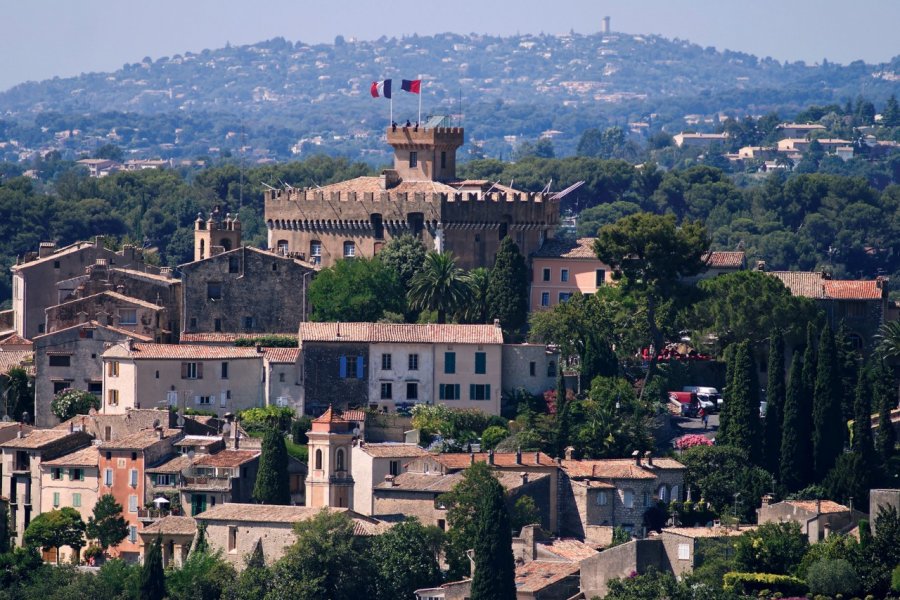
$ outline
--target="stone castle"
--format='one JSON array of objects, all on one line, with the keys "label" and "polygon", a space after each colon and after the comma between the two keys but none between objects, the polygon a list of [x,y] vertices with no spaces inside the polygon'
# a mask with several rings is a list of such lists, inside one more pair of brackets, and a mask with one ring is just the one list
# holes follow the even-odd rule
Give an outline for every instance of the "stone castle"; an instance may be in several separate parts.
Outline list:
[{"label": "stone castle", "polygon": [[387,141],[394,149],[394,168],[386,170],[379,176],[361,177],[321,187],[303,189],[289,188],[269,191],[264,199],[269,247],[282,254],[294,256],[327,267],[340,258],[372,257],[392,238],[408,233],[420,239],[430,249],[453,252],[459,266],[466,269],[492,266],[500,241],[509,234],[525,256],[538,249],[546,238],[552,238],[559,224],[559,203],[547,192],[532,193],[518,190],[488,180],[459,180],[456,175],[456,151],[464,142],[464,129],[453,127],[391,127],[386,132]]}]

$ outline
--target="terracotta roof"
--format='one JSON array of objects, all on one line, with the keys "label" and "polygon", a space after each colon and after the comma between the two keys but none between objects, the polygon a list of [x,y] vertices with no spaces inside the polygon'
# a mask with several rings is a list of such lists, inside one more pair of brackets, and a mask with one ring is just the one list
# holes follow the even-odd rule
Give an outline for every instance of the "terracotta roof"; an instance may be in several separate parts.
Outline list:
[{"label": "terracotta roof", "polygon": [[26,369],[34,366],[33,356],[33,352],[29,350],[0,350],[0,373],[8,373],[11,369],[21,367]]},{"label": "terracotta roof", "polygon": [[283,333],[242,333],[220,332],[198,332],[196,333],[181,333],[180,340],[181,343],[233,343],[239,339],[254,339],[269,336],[276,336],[297,339],[297,332]]},{"label": "terracotta roof", "polygon": [[543,542],[539,544],[539,549],[573,562],[578,562],[591,557],[599,553],[597,549],[582,541],[572,538],[562,538],[547,542]]},{"label": "terracotta roof", "polygon": [[[51,429],[36,429],[29,432],[22,438],[14,438],[3,443],[0,446],[4,448],[27,449],[39,449],[72,435],[84,435],[79,432],[73,433],[67,430]],[[89,439],[86,435],[84,439]]]},{"label": "terracotta roof", "polygon": [[207,445],[222,441],[224,439],[220,436],[208,435],[188,435],[173,444],[178,447],[186,446]]},{"label": "terracotta roof", "polygon": [[596,238],[590,237],[585,237],[574,241],[570,240],[550,239],[546,240],[539,250],[533,253],[534,257],[551,258],[582,259],[589,259],[599,261],[593,249],[593,244]]},{"label": "terracotta roof", "polygon": [[827,279],[824,273],[818,272],[773,271],[768,273],[782,281],[790,290],[792,295],[818,299],[855,300],[878,300],[883,298],[884,292],[884,279],[868,280],[835,280]]},{"label": "terracotta roof", "polygon": [[456,473],[444,475],[436,473],[431,474],[404,472],[395,476],[393,482],[384,481],[376,485],[376,489],[383,489],[399,491],[410,491],[444,493],[449,492],[456,483],[462,480],[462,473]]},{"label": "terracotta roof", "polygon": [[170,440],[175,436],[180,437],[182,431],[179,429],[163,429],[164,438],[160,439],[156,430],[152,429],[146,429],[117,439],[101,443],[100,448],[106,450],[120,449],[131,450],[143,450],[163,441]]},{"label": "terracotta roof", "polygon": [[119,272],[138,279],[145,278],[157,282],[171,285],[180,283],[180,280],[175,278],[165,276],[165,275],[118,267],[113,267],[108,270],[110,271]]},{"label": "terracotta roof", "polygon": [[755,526],[742,525],[740,529],[717,527],[668,527],[663,529],[661,533],[668,533],[690,538],[706,538],[729,537],[739,536],[747,532],[756,528]]},{"label": "terracotta roof", "polygon": [[188,467],[192,466],[193,462],[191,458],[185,454],[181,454],[165,459],[165,461],[145,470],[146,473],[151,474],[170,474],[179,473]]},{"label": "terracotta roof", "polygon": [[745,252],[741,251],[712,251],[703,256],[702,260],[706,263],[707,267],[712,268],[734,268],[738,269],[745,266]]},{"label": "terracotta roof", "polygon": [[195,457],[194,465],[200,467],[237,467],[250,461],[260,456],[260,452],[249,450],[223,450],[215,454],[205,455],[199,457]]},{"label": "terracotta roof", "polygon": [[415,444],[391,442],[386,442],[382,443],[363,443],[360,448],[363,452],[373,457],[380,458],[399,458],[425,456],[429,454],[426,450]]},{"label": "terracotta roof", "polygon": [[25,338],[21,336],[17,333],[13,333],[12,335],[8,336],[1,341],[0,342],[0,347],[11,345],[33,345],[32,341]]},{"label": "terracotta roof", "polygon": [[330,404],[328,408],[322,415],[312,421],[314,423],[324,423],[343,422],[348,421],[342,417],[338,410],[336,412]]},{"label": "terracotta roof", "polygon": [[441,182],[423,181],[403,181],[388,190],[383,189],[383,178],[376,176],[364,176],[323,186],[314,190],[307,189],[311,192],[321,192],[325,193],[336,192],[346,193],[350,192],[379,194],[385,191],[392,193],[455,193],[456,188]]},{"label": "terracotta roof", "polygon": [[[131,352],[126,350],[128,356],[134,360],[147,359],[211,360],[226,359],[247,359],[258,358],[263,355],[254,348],[220,347],[214,346],[170,344],[137,343],[133,345]],[[108,353],[112,356],[118,356],[118,353],[113,353],[120,345],[110,349],[104,356]]]},{"label": "terracotta roof", "polygon": [[88,447],[78,450],[49,461],[42,462],[42,466],[48,466],[52,467],[61,466],[73,466],[96,467],[99,463],[99,453],[96,446],[88,446]]},{"label": "terracotta roof", "polygon": [[145,527],[141,533],[145,536],[158,534],[167,535],[196,535],[197,529],[195,518],[184,516],[166,516]]},{"label": "terracotta roof", "polygon": [[153,310],[163,310],[164,307],[136,298],[132,297],[112,291],[107,290],[93,295],[72,299],[59,304],[58,306],[66,306],[77,303],[95,300],[101,296],[106,296],[122,302],[144,307]]},{"label": "terracotta roof", "polygon": [[824,280],[824,294],[827,299],[874,300],[881,300],[885,295],[884,284],[877,280],[863,280],[859,281],[845,280]]},{"label": "terracotta roof", "polygon": [[515,584],[517,593],[535,593],[570,576],[579,574],[580,569],[579,564],[570,562],[562,562],[535,560],[516,567],[515,576]]},{"label": "terracotta roof", "polygon": [[283,364],[292,364],[296,363],[300,355],[300,348],[264,348],[265,359],[270,363]]},{"label": "terracotta roof", "polygon": [[[545,467],[556,466],[555,460],[543,453],[537,453],[533,452],[521,452],[521,462],[516,463],[516,452],[495,452],[493,466],[503,468],[532,467],[540,466]],[[472,453],[445,453],[434,455],[434,459],[449,469],[464,469],[472,464]],[[488,453],[474,453],[474,462],[488,462]]]},{"label": "terracotta roof", "polygon": [[105,329],[122,335],[126,337],[141,341],[152,341],[152,337],[139,334],[131,331],[116,327],[107,325],[91,320],[83,323],[79,323],[68,327],[44,334],[33,337],[35,341],[50,337],[65,332],[75,329]]},{"label": "terracotta roof", "polygon": [[784,501],[784,503],[812,513],[829,514],[847,512],[851,511],[848,507],[829,500],[807,500],[803,501]]},{"label": "terracotta roof", "polygon": [[777,278],[790,290],[792,295],[813,298],[822,298],[824,294],[824,289],[823,284],[824,278],[823,273],[818,272],[769,271],[768,274]]},{"label": "terracotta roof", "polygon": [[657,470],[681,470],[685,469],[684,465],[673,459],[665,458],[653,458],[653,467],[647,466],[646,461],[642,460],[641,466],[636,465],[634,459],[569,460],[561,461],[562,469],[571,477],[580,477],[610,479],[655,479]]},{"label": "terracotta roof", "polygon": [[360,519],[374,521],[346,508],[329,507],[323,508],[316,508],[304,506],[290,506],[232,503],[226,503],[217,505],[198,515],[198,520],[209,521],[237,521],[261,523],[285,523],[289,524],[311,519],[323,510],[332,513],[345,513],[353,519]]},{"label": "terracotta roof", "polygon": [[354,342],[377,343],[431,343],[454,344],[503,344],[502,329],[493,325],[423,324],[353,323],[312,323],[306,322],[300,324],[299,334],[301,348],[304,342]]}]

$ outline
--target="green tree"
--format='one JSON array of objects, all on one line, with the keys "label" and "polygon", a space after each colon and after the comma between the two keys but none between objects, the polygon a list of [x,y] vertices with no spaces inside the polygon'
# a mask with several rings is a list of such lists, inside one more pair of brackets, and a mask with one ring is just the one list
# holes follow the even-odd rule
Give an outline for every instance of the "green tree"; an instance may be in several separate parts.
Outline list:
[{"label": "green tree", "polygon": [[872,375],[872,396],[874,408],[879,412],[879,425],[876,440],[877,450],[882,468],[887,472],[892,459],[895,455],[896,439],[896,434],[893,426],[886,426],[882,424],[891,423],[891,411],[896,404],[896,396],[892,376],[883,359],[875,357]]},{"label": "green tree", "polygon": [[753,389],[755,368],[750,352],[748,342],[738,344],[734,357],[733,377],[727,402],[731,404],[728,410],[728,423],[727,438],[721,439],[722,443],[738,448],[746,449],[750,458],[754,463],[758,463],[761,457],[761,430],[759,422],[759,410],[758,389]]},{"label": "green tree", "polygon": [[411,279],[408,296],[410,308],[417,310],[429,310],[437,312],[438,323],[445,323],[448,314],[453,314],[465,307],[471,298],[471,292],[465,272],[456,266],[455,260],[451,253],[440,253],[431,251],[426,254],[421,270]]},{"label": "green tree", "polygon": [[461,322],[473,324],[484,324],[489,322],[489,309],[487,299],[488,292],[490,285],[490,270],[480,267],[471,270],[468,274],[468,282],[471,294],[470,299],[467,305],[461,312],[459,320]]},{"label": "green tree", "polygon": [[809,546],[807,535],[802,532],[799,524],[792,522],[784,523],[764,523],[755,530],[745,533],[738,538],[735,557],[738,570],[744,572],[788,575],[799,565]]},{"label": "green tree", "polygon": [[721,516],[731,515],[736,512],[738,517],[751,518],[754,514],[760,498],[771,489],[771,475],[759,467],[755,467],[749,462],[746,450],[724,445],[720,446],[693,446],[683,452],[680,460],[686,467],[685,486],[697,491],[700,497],[708,503],[713,512]]},{"label": "green tree", "polygon": [[887,101],[885,107],[882,112],[882,119],[881,124],[886,127],[895,127],[900,126],[900,106],[894,94],[892,94]]},{"label": "green tree", "polygon": [[6,375],[7,398],[8,414],[14,420],[21,421],[24,411],[33,416],[35,414],[34,395],[34,388],[25,369],[17,367],[10,369]]},{"label": "green tree", "polygon": [[412,598],[416,589],[435,586],[442,580],[438,560],[442,539],[442,532],[435,527],[426,527],[413,517],[394,526],[387,532],[374,538],[372,542],[372,555],[379,557],[375,564],[376,574],[374,581],[376,591],[375,598],[382,600],[391,600],[401,598]]},{"label": "green tree", "polygon": [[324,509],[311,519],[295,524],[296,542],[272,568],[272,577],[266,599],[273,600],[288,598],[295,600],[315,600],[326,598],[333,600],[358,600],[372,595],[369,556],[365,541],[353,533],[354,524],[347,514]]},{"label": "green tree", "polygon": [[812,430],[815,474],[819,480],[823,479],[834,465],[843,448],[845,429],[843,424],[836,352],[833,335],[827,323],[822,331],[819,343],[819,353],[814,391],[813,412],[814,426]]},{"label": "green tree", "polygon": [[783,434],[782,425],[784,417],[786,391],[785,386],[785,358],[784,337],[780,330],[771,332],[767,372],[766,405],[764,446],[766,460],[764,466],[778,479],[781,456],[781,447]]},{"label": "green tree", "polygon": [[528,271],[524,257],[520,253],[519,249],[511,237],[507,236],[501,241],[493,266],[490,271],[489,286],[487,292],[487,302],[490,318],[499,319],[504,331],[517,332],[527,323],[528,295]]},{"label": "green tree", "polygon": [[313,308],[311,318],[314,321],[376,322],[387,311],[403,314],[405,307],[404,296],[396,273],[387,267],[378,259],[355,258],[346,260],[339,260],[331,267],[323,269],[309,285],[309,300]]},{"label": "green tree", "polygon": [[854,407],[858,375],[861,359],[860,353],[854,348],[850,337],[850,331],[843,319],[834,337],[838,374],[839,392],[841,400],[842,418],[845,423],[854,418]]},{"label": "green tree", "polygon": [[842,558],[822,560],[812,564],[806,573],[806,579],[812,594],[833,597],[851,597],[859,590],[860,582],[855,570],[848,560]]},{"label": "green tree", "polygon": [[483,496],[479,499],[475,513],[474,568],[470,598],[474,600],[512,600],[516,599],[515,576],[515,565],[512,550],[512,531],[503,488],[499,482],[491,476],[485,487]]},{"label": "green tree", "polygon": [[855,396],[852,435],[852,450],[860,455],[864,462],[869,466],[869,470],[876,469],[879,462],[876,458],[871,419],[872,409],[871,400],[873,391],[871,371],[866,367],[861,365],[858,371],[858,378]]},{"label": "green tree", "polygon": [[561,360],[557,368],[556,385],[556,422],[557,426],[556,433],[556,456],[560,457],[564,456],[564,450],[570,444],[571,424],[571,413],[567,393],[563,364]]},{"label": "green tree", "polygon": [[169,600],[220,600],[227,585],[237,577],[234,567],[222,558],[221,550],[214,553],[193,551],[181,567],[169,570],[166,580],[166,586]]},{"label": "green tree", "polygon": [[76,556],[76,560],[85,544],[84,539],[85,525],[78,511],[70,507],[66,507],[40,514],[32,520],[25,532],[23,540],[26,545],[40,547],[44,550],[57,549],[57,565],[59,562],[59,548],[66,546],[70,547]]},{"label": "green tree", "polygon": [[567,403],[570,437],[570,442],[582,456],[590,458],[608,458],[626,456],[635,451],[644,451],[654,446],[650,430],[653,413],[650,401],[639,400],[635,395],[633,386],[623,378],[596,377],[593,382],[587,397]]},{"label": "green tree", "polygon": [[285,505],[290,504],[290,496],[288,466],[288,456],[285,441],[283,435],[274,429],[269,429],[263,439],[258,471],[253,492],[253,498],[255,502],[263,504],[278,504]]},{"label": "green tree", "polygon": [[489,426],[482,433],[482,450],[493,450],[501,441],[509,436],[509,431],[503,427],[497,426]]},{"label": "green tree", "polygon": [[91,408],[98,409],[101,407],[100,401],[97,397],[90,393],[85,391],[73,389],[66,389],[61,391],[55,396],[51,402],[51,410],[56,417],[61,421],[65,421],[79,414],[88,414]]},{"label": "green tree", "polygon": [[541,524],[540,510],[532,497],[528,495],[524,495],[517,499],[512,508],[510,519],[513,532],[520,532],[523,527],[532,524]]},{"label": "green tree", "polygon": [[259,600],[265,598],[268,591],[271,577],[270,569],[266,566],[260,538],[256,543],[252,552],[245,557],[245,567],[227,588],[223,597],[228,600]]},{"label": "green tree", "polygon": [[139,584],[140,600],[163,600],[166,596],[165,576],[162,558],[162,541],[159,535],[150,544],[145,553],[144,561],[141,570]]},{"label": "green tree", "polygon": [[409,292],[411,280],[422,268],[425,262],[426,252],[425,247],[419,239],[409,234],[403,234],[387,243],[378,255],[379,260],[390,270],[394,271],[405,294]]},{"label": "green tree", "polygon": [[122,514],[122,506],[118,504],[112,494],[103,494],[94,506],[93,514],[89,519],[86,526],[86,533],[88,538],[96,540],[104,552],[111,546],[117,546],[128,534],[128,525]]},{"label": "green tree", "polygon": [[839,455],[833,468],[829,471],[822,484],[828,497],[845,504],[853,504],[857,506],[868,506],[869,490],[875,477],[873,470],[857,451]]},{"label": "green tree", "polygon": [[805,419],[802,412],[804,405],[802,399],[803,393],[802,370],[799,352],[795,352],[791,364],[784,408],[780,461],[780,473],[782,485],[789,491],[796,491],[802,488],[812,480],[812,462],[811,447],[809,443],[809,431],[804,428]]},{"label": "green tree", "polygon": [[477,514],[480,500],[486,496],[495,480],[488,465],[482,462],[478,462],[465,470],[461,481],[454,485],[451,491],[439,497],[439,501],[447,507],[447,522],[449,527],[445,543],[445,559],[448,565],[448,579],[453,580],[469,575],[470,563],[466,552],[474,547],[479,533],[477,526]]},{"label": "green tree", "polygon": [[[699,273],[704,267],[702,256],[708,249],[710,242],[705,228],[701,223],[686,221],[677,228],[674,215],[663,216],[647,213],[638,213],[624,218],[611,225],[606,225],[599,230],[594,250],[599,259],[612,267],[617,277],[625,276],[624,287],[636,292],[646,300],[646,321],[652,344],[658,350],[663,349],[664,337],[657,321],[657,310],[661,302],[670,295],[678,285],[681,278]],[[645,384],[654,376],[656,367],[656,355],[651,357]]]}]

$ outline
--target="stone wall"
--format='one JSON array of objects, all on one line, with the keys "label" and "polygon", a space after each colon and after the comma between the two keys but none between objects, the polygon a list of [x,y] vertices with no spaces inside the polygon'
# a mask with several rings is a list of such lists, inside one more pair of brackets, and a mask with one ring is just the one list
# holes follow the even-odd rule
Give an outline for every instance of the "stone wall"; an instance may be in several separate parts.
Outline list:
[{"label": "stone wall", "polygon": [[541,395],[548,390],[555,390],[556,382],[556,370],[558,366],[558,352],[548,352],[547,346],[540,344],[504,344],[502,351],[502,376],[501,385],[505,394],[522,388],[534,395]]},{"label": "stone wall", "polygon": [[605,596],[608,590],[608,582],[617,578],[626,578],[634,573],[643,574],[651,567],[661,571],[669,571],[669,566],[661,542],[657,539],[651,540],[635,540],[606,550],[581,562],[581,588],[586,598],[601,597]]},{"label": "stone wall", "polygon": [[[239,570],[243,569],[245,565],[244,558],[254,550],[258,540],[262,545],[263,554],[267,564],[272,564],[282,557],[288,548],[296,542],[296,536],[294,532],[292,523],[270,523],[264,524],[233,521],[203,521],[201,513],[198,517],[198,522],[205,522],[207,526],[206,534],[209,545],[214,550],[221,550],[223,558]],[[229,550],[229,534],[230,528],[235,528],[235,545],[233,550]]]},{"label": "stone wall", "polygon": [[[368,402],[368,387],[369,357],[368,344],[341,343],[337,344],[312,342],[306,342],[303,346],[302,358],[303,362],[304,399],[306,415],[320,416],[330,404],[338,409],[345,409],[350,406],[366,406]],[[361,356],[363,360],[363,370],[361,379],[356,377],[355,360],[348,358]],[[342,356],[347,357],[347,377],[341,377],[340,366]]]}]

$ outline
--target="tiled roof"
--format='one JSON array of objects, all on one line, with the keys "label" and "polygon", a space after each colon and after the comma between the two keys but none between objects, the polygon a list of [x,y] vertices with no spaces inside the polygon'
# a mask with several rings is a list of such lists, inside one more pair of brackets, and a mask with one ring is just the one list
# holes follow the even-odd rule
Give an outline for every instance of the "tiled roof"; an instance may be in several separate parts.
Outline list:
[{"label": "tiled roof", "polygon": [[393,193],[455,193],[456,188],[441,182],[423,181],[403,181],[388,190],[382,188],[383,178],[376,176],[363,176],[352,179],[326,185],[311,191],[327,193],[334,192],[340,192],[345,193],[354,192],[358,194],[367,193],[379,194],[385,191]]},{"label": "tiled roof", "polygon": [[209,521],[237,521],[261,523],[294,523],[311,519],[323,510],[332,513],[345,513],[352,518],[374,521],[346,508],[329,507],[325,508],[316,508],[303,506],[264,505],[258,504],[225,503],[217,505],[198,515],[198,520]]},{"label": "tiled roof", "polygon": [[1,341],[0,342],[0,349],[4,346],[13,345],[33,345],[32,341],[25,338],[21,336],[17,333],[12,333],[14,334],[8,336]]},{"label": "tiled roof", "polygon": [[580,568],[578,563],[535,560],[516,567],[515,576],[515,585],[517,593],[536,593],[554,584],[567,577],[578,574]]},{"label": "tiled roof", "polygon": [[232,344],[239,339],[254,339],[262,337],[273,336],[283,337],[297,339],[297,332],[283,333],[243,333],[221,332],[198,332],[196,333],[182,333],[180,337],[180,342],[185,344],[196,343],[228,343]]},{"label": "tiled roof", "polygon": [[384,489],[400,491],[408,491],[431,492],[442,493],[449,492],[456,483],[462,480],[462,473],[456,473],[447,475],[404,472],[394,476],[393,483],[386,481],[380,483],[376,485],[376,489]]},{"label": "tiled roof", "polygon": [[847,280],[824,280],[824,294],[827,299],[874,300],[881,299],[884,295],[884,287],[882,283],[877,280],[863,280],[859,281]]},{"label": "tiled roof", "polygon": [[141,533],[145,536],[158,534],[165,535],[196,535],[197,529],[195,518],[184,516],[166,516],[145,527]]},{"label": "tiled roof", "polygon": [[117,292],[107,290],[93,295],[73,299],[59,304],[60,307],[88,301],[92,301],[102,296],[105,296],[125,303],[132,304],[153,310],[163,310],[164,307],[133,297],[128,296]]},{"label": "tiled roof", "polygon": [[0,349],[0,373],[6,373],[15,368],[22,367],[24,368],[33,367],[33,352],[29,350],[4,350]]},{"label": "tiled roof", "polygon": [[532,255],[536,257],[551,258],[586,259],[599,260],[593,250],[593,244],[596,238],[586,237],[574,241],[570,240],[550,239],[546,240],[542,246]]},{"label": "tiled roof", "polygon": [[170,474],[179,473],[188,467],[192,466],[193,462],[191,458],[185,454],[181,454],[168,458],[163,462],[153,467],[146,469],[145,472],[149,474]]},{"label": "tiled roof", "polygon": [[[73,434],[67,430],[51,429],[36,429],[29,432],[22,438],[14,438],[3,443],[0,446],[4,448],[27,449],[38,449],[63,439],[71,435],[85,435],[80,433]],[[89,439],[86,435],[84,439]]]},{"label": "tiled roof", "polygon": [[200,467],[237,467],[250,461],[260,456],[260,452],[249,450],[223,450],[215,454],[205,455],[195,458],[194,465]]},{"label": "tiled roof", "polygon": [[173,444],[177,447],[186,446],[208,445],[222,441],[222,437],[211,435],[188,435]]},{"label": "tiled roof", "polygon": [[53,467],[60,466],[73,466],[96,467],[99,463],[99,453],[96,446],[90,446],[85,448],[78,450],[49,461],[42,462],[42,466],[49,466]]},{"label": "tiled roof", "polygon": [[375,458],[400,458],[424,456],[429,454],[427,451],[416,444],[391,442],[385,442],[383,443],[364,443],[359,447],[363,452]]},{"label": "tiled roof", "polygon": [[300,344],[313,341],[326,342],[404,343],[480,344],[503,344],[502,329],[493,325],[423,324],[355,323],[350,322],[332,323],[314,323],[306,322],[300,324]]},{"label": "tiled roof", "polygon": [[684,465],[673,459],[665,458],[653,458],[653,467],[647,466],[645,459],[639,467],[633,459],[570,460],[564,460],[560,463],[564,471],[571,477],[580,477],[610,479],[655,479],[657,470],[681,470],[685,469]]},{"label": "tiled roof", "polygon": [[597,549],[582,541],[572,538],[555,539],[550,542],[543,542],[539,544],[539,550],[544,551],[572,562],[578,562],[591,557],[599,553]]},{"label": "tiled roof", "polygon": [[857,300],[877,300],[882,298],[884,293],[884,281],[880,279],[872,280],[830,280],[821,272],[772,271],[768,273],[782,281],[784,285],[790,289],[792,295],[816,299]]},{"label": "tiled roof", "polygon": [[143,450],[174,436],[180,436],[182,432],[180,429],[163,429],[163,440],[160,439],[157,431],[153,429],[148,429],[127,435],[115,440],[104,442],[99,447],[105,450],[121,449],[130,450]]},{"label": "tiled roof", "polygon": [[810,298],[822,298],[824,295],[824,289],[823,285],[824,277],[823,273],[818,272],[769,271],[768,274],[777,278],[789,289],[792,295]]},{"label": "tiled roof", "polygon": [[95,246],[93,242],[81,241],[59,249],[50,255],[33,260],[25,263],[14,265],[10,268],[13,272],[24,270],[36,265],[45,263],[53,260],[57,260],[62,256]]},{"label": "tiled roof", "polygon": [[703,260],[706,264],[708,268],[742,268],[745,264],[745,252],[741,251],[712,251],[703,256]]},{"label": "tiled roof", "polygon": [[848,507],[829,500],[807,500],[803,501],[784,501],[784,503],[809,512],[814,513],[826,514],[847,512],[851,511]]},{"label": "tiled roof", "polygon": [[324,423],[343,422],[347,419],[343,419],[338,410],[336,412],[330,404],[328,408],[322,415],[312,421],[314,423]]},{"label": "tiled roof", "polygon": [[35,341],[44,339],[65,332],[75,329],[103,329],[137,340],[150,342],[154,338],[109,325],[102,324],[96,321],[91,320],[83,323],[79,323],[68,327],[44,334],[39,335],[34,338]]},{"label": "tiled roof", "polygon": [[690,538],[710,538],[739,536],[755,528],[754,526],[743,526],[739,529],[716,527],[668,527],[663,529],[661,533],[668,533]]},{"label": "tiled roof", "polygon": [[[521,452],[521,462],[517,462],[515,452],[495,452],[492,465],[503,468],[530,467],[542,466],[547,467],[555,466],[553,459],[544,453],[526,452]],[[464,469],[471,465],[474,457],[474,462],[487,462],[489,454],[485,452],[479,453],[447,453],[434,455],[434,459],[449,469]]]},{"label": "tiled roof", "polygon": [[265,359],[270,363],[283,364],[292,364],[296,363],[300,355],[300,348],[264,348]]},{"label": "tiled roof", "polygon": [[255,348],[220,347],[214,346],[170,344],[136,343],[127,355],[136,360],[145,359],[217,360],[222,359],[246,359],[263,357]]}]

